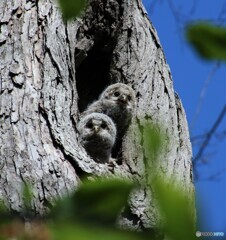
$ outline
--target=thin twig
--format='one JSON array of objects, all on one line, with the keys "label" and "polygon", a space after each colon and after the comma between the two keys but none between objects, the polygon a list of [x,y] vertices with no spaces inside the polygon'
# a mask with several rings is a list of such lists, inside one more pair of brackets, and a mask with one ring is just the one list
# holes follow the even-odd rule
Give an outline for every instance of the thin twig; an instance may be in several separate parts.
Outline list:
[{"label": "thin twig", "polygon": [[225,23],[226,8],[226,3],[223,3],[223,5],[218,17],[218,18],[216,19],[220,21],[218,22],[222,24]]},{"label": "thin twig", "polygon": [[[192,136],[190,139],[193,144],[194,144],[194,142],[202,140],[207,137],[208,131],[207,133],[199,134],[201,135]],[[223,130],[223,131],[215,133],[214,136],[218,139],[220,140],[226,137],[226,130]]]},{"label": "thin twig", "polygon": [[226,113],[226,104],[225,104],[216,121],[210,130],[207,134],[205,139],[199,150],[197,154],[194,158],[193,160],[194,166],[197,162],[197,161],[201,159],[203,155],[203,153],[205,149],[208,145],[210,140],[211,140],[211,138],[215,132],[217,128],[223,119],[223,118]]},{"label": "thin twig", "polygon": [[226,167],[222,168],[221,170],[219,170],[213,174],[205,178],[201,179],[199,180],[201,181],[218,181],[222,180],[220,178],[224,173],[225,175],[226,169]]},{"label": "thin twig", "polygon": [[192,131],[198,118],[201,111],[202,105],[203,105],[203,101],[205,97],[206,92],[209,84],[213,77],[220,65],[220,62],[217,62],[213,67],[211,70],[211,71],[204,82],[200,95],[197,106],[195,113],[191,122],[191,126],[190,128],[192,133]]}]

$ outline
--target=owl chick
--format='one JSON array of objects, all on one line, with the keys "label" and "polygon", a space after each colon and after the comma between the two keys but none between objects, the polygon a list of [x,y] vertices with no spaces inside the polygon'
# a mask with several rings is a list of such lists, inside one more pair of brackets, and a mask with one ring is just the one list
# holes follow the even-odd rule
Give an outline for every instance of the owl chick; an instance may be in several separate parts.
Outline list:
[{"label": "owl chick", "polygon": [[104,92],[100,95],[99,99],[90,105],[82,114],[83,115],[90,114],[88,113],[96,112],[103,113],[107,115],[113,120],[116,125],[117,131],[118,136],[117,137],[121,139],[125,133],[130,123],[135,109],[135,105],[136,101],[135,94],[133,89],[127,85],[122,83],[115,83],[117,84],[113,84],[106,88]]},{"label": "owl chick", "polygon": [[96,161],[98,162],[105,163],[110,161],[112,148],[115,142],[116,136],[116,129],[115,125],[111,119],[106,115],[101,113],[92,113],[82,117],[82,118],[78,124],[78,129],[80,136],[80,141],[83,146],[86,150],[89,155]]}]

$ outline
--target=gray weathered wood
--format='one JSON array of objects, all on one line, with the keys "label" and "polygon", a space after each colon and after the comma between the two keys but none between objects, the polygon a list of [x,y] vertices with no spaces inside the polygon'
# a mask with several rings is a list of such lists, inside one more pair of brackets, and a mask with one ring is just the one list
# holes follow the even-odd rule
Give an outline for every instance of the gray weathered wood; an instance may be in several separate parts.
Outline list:
[{"label": "gray weathered wood", "polygon": [[[45,213],[49,203],[56,197],[64,195],[77,187],[82,176],[87,173],[92,176],[107,175],[127,176],[139,182],[144,180],[148,164],[145,160],[147,155],[142,145],[146,144],[146,135],[137,131],[136,122],[142,127],[148,119],[164,126],[165,132],[171,136],[169,146],[162,152],[159,170],[167,179],[173,177],[179,180],[189,195],[193,195],[191,148],[185,113],[179,98],[174,94],[172,78],[159,40],[156,32],[149,20],[140,0],[108,0],[102,1],[90,0],[87,10],[80,19],[64,24],[59,10],[55,2],[51,0],[30,1],[18,0],[1,0],[0,7],[0,25],[1,29],[0,38],[0,93],[0,196],[8,205],[12,209],[20,211],[22,207],[21,187],[23,182],[31,182],[34,191],[33,208],[35,213],[41,214]],[[80,112],[99,95],[106,86],[115,82],[125,82],[134,88],[137,98],[137,108],[134,120],[123,143],[122,162],[113,168],[103,164],[98,164],[87,156],[83,148],[79,146],[76,125],[78,121]],[[130,200],[130,213],[120,219],[122,225],[139,229],[144,228],[155,227],[159,220],[154,203],[149,204],[149,197],[152,201],[152,193],[145,188],[133,194]]]}]

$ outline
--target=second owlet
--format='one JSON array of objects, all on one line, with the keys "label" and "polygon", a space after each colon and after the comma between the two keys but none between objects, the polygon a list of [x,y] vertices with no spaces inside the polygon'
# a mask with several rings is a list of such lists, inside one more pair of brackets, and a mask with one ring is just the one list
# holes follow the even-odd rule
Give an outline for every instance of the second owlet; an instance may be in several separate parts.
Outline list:
[{"label": "second owlet", "polygon": [[114,123],[113,122],[107,115],[99,113],[92,113],[82,117],[82,118],[78,124],[78,131],[80,135],[80,141],[83,146],[86,150],[89,155],[96,161],[102,163],[106,163],[110,161],[112,148],[115,142],[116,136],[116,128]]},{"label": "second owlet", "polygon": [[132,117],[134,113],[136,101],[135,94],[132,88],[129,86],[125,84],[121,83],[118,83],[108,86],[100,96],[98,100],[91,104],[82,114],[83,116],[92,112],[96,112],[103,113],[107,115],[113,120],[116,125],[117,131],[117,137],[119,138],[123,137],[128,127],[131,122]]}]

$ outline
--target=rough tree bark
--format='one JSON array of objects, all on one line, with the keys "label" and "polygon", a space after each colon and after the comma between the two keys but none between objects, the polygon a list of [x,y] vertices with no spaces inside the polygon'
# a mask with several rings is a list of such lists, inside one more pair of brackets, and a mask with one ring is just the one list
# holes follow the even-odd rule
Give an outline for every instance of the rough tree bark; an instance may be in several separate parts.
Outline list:
[{"label": "rough tree bark", "polygon": [[[169,146],[164,150],[159,170],[166,177],[174,176],[179,180],[189,195],[193,195],[191,156],[191,148],[185,114],[179,98],[174,92],[170,71],[165,59],[156,31],[150,22],[140,0],[89,0],[88,8],[81,18],[69,23],[63,23],[60,10],[53,0],[41,0],[37,1],[29,0],[1,0],[0,5],[0,76],[1,80],[0,85],[1,96],[0,105],[0,198],[4,200],[12,210],[21,211],[22,207],[22,197],[21,188],[24,182],[28,182],[32,185],[34,193],[32,206],[35,214],[44,214],[53,198],[66,194],[78,186],[82,176],[118,175],[130,177],[138,181],[144,180],[148,164],[146,160],[147,154],[142,146],[146,143],[146,135],[135,130],[132,124],[123,143],[121,157],[114,169],[105,164],[98,164],[90,158],[79,144],[76,126],[80,112],[100,94],[107,85],[116,82],[123,82],[133,87],[137,97],[137,108],[134,120],[141,127],[149,120],[163,125],[171,138]],[[122,225],[137,228],[146,228],[155,227],[159,219],[156,213],[154,203],[148,204],[153,195],[144,188],[132,195],[130,202],[130,210],[123,214],[121,220]]]}]

